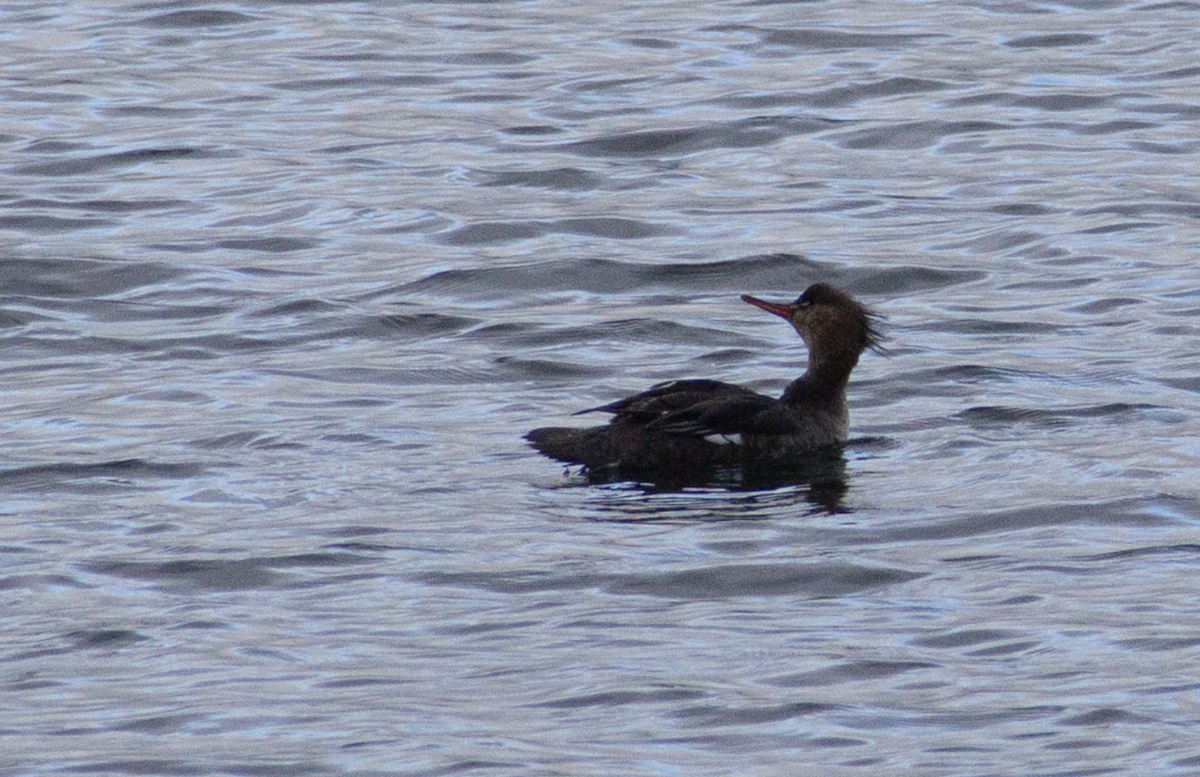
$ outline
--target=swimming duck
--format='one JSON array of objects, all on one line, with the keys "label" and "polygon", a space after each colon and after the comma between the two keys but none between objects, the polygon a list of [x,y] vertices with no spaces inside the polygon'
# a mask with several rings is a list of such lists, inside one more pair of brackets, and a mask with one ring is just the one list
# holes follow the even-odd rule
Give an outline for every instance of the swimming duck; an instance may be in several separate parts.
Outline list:
[{"label": "swimming duck", "polygon": [[530,431],[524,438],[545,455],[572,464],[583,464],[591,473],[609,468],[622,472],[690,472],[718,466],[764,466],[846,441],[850,430],[846,391],[849,377],[864,350],[879,347],[878,316],[847,293],[824,282],[811,285],[792,303],[776,303],[743,294],[743,301],[789,321],[808,347],[808,368],[776,398],[716,380],[691,379],[662,382],[641,393],[576,413],[604,412],[613,416],[608,424],[590,428],[543,427]]}]

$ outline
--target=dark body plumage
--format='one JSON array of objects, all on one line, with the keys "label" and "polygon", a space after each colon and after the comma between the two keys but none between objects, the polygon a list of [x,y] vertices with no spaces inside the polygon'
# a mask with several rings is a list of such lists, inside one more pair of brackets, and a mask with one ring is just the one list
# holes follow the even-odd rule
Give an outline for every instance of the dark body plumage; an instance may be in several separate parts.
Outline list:
[{"label": "dark body plumage", "polygon": [[592,472],[606,469],[628,474],[667,473],[682,476],[724,466],[767,468],[848,439],[849,420],[845,393],[849,377],[863,350],[878,345],[874,314],[843,291],[823,283],[814,284],[792,303],[770,303],[745,295],[743,300],[788,320],[809,346],[809,363],[806,372],[790,384],[778,400],[729,383],[703,379],[674,381],[656,385],[644,392],[580,413],[603,412],[614,414],[608,425],[584,429],[548,427],[530,431],[525,438],[542,453],[564,462],[583,464]]}]

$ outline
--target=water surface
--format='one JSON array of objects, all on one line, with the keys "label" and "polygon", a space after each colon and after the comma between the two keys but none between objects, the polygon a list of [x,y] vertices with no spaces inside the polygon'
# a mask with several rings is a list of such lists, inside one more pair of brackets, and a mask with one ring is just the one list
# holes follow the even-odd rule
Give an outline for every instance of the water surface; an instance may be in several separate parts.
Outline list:
[{"label": "water surface", "polygon": [[[665,3],[595,6],[537,1],[518,3],[10,3],[0,13],[6,77],[0,84],[0,366],[5,442],[0,469],[5,626],[0,642],[0,766],[6,773],[527,775],[1192,774],[1200,767],[1197,606],[1200,331],[1197,8],[1193,3]],[[837,489],[802,482],[747,489],[727,482],[675,491],[631,483],[595,484],[524,447],[522,433],[669,378],[712,377],[777,392],[804,367],[804,349],[786,325],[738,301],[741,292],[787,300],[818,279],[843,286],[887,316],[889,356],[866,355],[851,384],[853,428]]]}]

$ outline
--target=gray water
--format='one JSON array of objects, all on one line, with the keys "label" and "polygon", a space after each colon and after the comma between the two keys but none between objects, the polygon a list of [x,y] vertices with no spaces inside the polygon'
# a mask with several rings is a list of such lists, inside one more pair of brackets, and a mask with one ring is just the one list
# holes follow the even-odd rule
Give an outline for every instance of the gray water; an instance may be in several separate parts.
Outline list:
[{"label": "gray water", "polygon": [[[1200,773],[1200,396],[1199,5],[1188,2],[762,3],[530,3],[7,3],[0,12],[0,368],[2,372],[0,770],[3,774],[788,775],[1131,775]],[[632,482],[596,484],[525,447],[523,432],[672,377],[712,377],[774,393],[804,367],[804,348],[786,325],[737,300],[743,291],[785,301],[818,279],[845,287],[886,316],[888,356],[865,355],[851,386],[853,435],[836,482],[668,489]]]}]

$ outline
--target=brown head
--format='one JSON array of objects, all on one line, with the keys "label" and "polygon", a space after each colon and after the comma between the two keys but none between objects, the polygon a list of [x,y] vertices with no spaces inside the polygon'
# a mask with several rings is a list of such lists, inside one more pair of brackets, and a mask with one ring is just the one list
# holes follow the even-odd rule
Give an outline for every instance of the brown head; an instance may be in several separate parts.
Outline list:
[{"label": "brown head", "polygon": [[845,292],[825,283],[814,283],[792,303],[771,303],[746,294],[741,297],[744,301],[788,320],[808,346],[810,353],[810,368],[826,363],[853,366],[862,352],[869,348],[878,350],[881,337],[878,327],[878,316]]}]

